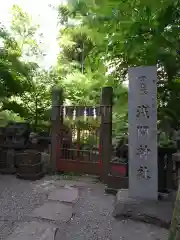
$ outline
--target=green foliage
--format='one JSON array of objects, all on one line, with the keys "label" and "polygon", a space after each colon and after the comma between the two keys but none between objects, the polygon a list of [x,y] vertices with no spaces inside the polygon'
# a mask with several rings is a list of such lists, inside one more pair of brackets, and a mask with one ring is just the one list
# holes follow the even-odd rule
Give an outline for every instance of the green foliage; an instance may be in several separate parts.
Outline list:
[{"label": "green foliage", "polygon": [[47,111],[51,106],[51,89],[53,82],[54,81],[51,82],[52,79],[50,79],[47,72],[43,71],[39,71],[34,74],[33,77],[31,81],[31,85],[29,91],[25,92],[24,93],[21,98],[22,102],[23,105],[26,110],[26,118],[35,125],[37,125],[39,120],[40,121],[44,120],[48,121],[49,120],[49,116],[47,115]]},{"label": "green foliage", "polygon": [[[107,46],[105,46],[103,39],[105,35],[105,32],[97,32],[95,28],[91,26],[88,13],[92,11],[87,6],[88,0],[86,3],[81,0],[78,4],[72,3],[65,6],[63,5],[59,7],[59,18],[62,25],[60,30],[59,41],[61,51],[58,58],[57,68],[61,76],[63,76],[62,82],[66,95],[65,95],[67,103],[74,105],[100,105],[101,89],[105,86],[112,86],[114,89],[114,116],[113,116],[115,131],[121,131],[124,127],[125,121],[127,122],[127,104],[127,88],[119,81],[122,80],[122,76],[117,78],[114,74],[113,67],[114,67],[108,57]],[[122,122],[122,117],[124,120],[123,124],[119,124]],[[120,102],[121,107],[118,106]]]},{"label": "green foliage", "polygon": [[173,131],[180,128],[180,109],[177,104],[180,97],[180,27],[180,1],[165,0],[157,1],[141,0],[137,1],[127,0],[73,0],[64,5],[60,5],[58,9],[60,27],[58,39],[60,50],[56,64],[49,72],[40,68],[38,62],[44,55],[41,49],[42,35],[39,31],[39,25],[33,22],[32,18],[18,6],[14,5],[12,9],[11,36],[2,26],[0,30],[0,37],[2,44],[0,51],[0,93],[2,109],[9,109],[24,119],[28,119],[36,128],[49,120],[48,111],[51,105],[51,87],[56,84],[64,88],[65,95],[65,103],[71,105],[100,105],[101,88],[105,86],[112,86],[114,91],[113,108],[113,135],[122,137],[126,136],[128,124],[127,111],[128,106],[127,102],[128,90],[126,86],[128,67],[134,66],[158,64],[158,126],[160,131],[165,132],[168,142]]},{"label": "green foliage", "polygon": [[[12,98],[8,99],[4,105],[3,109],[9,109],[18,114],[22,117],[27,120],[32,124],[35,129],[40,125],[43,125],[43,121],[49,121],[49,117],[47,113],[51,105],[51,89],[57,79],[57,74],[52,72],[52,70],[48,72],[40,68],[38,64],[39,60],[43,55],[43,54],[39,45],[42,34],[39,33],[39,25],[34,23],[32,18],[24,11],[17,5],[14,5],[12,9],[12,15],[11,30],[12,34],[16,40],[16,45],[9,44],[9,50],[18,52],[22,59],[26,59],[28,72],[27,79],[23,83],[23,88],[21,94],[18,98]],[[34,60],[34,62],[31,61]]]},{"label": "green foliage", "polygon": [[0,52],[0,97],[3,101],[10,97],[14,95],[18,95],[22,93],[24,88],[26,85],[26,81],[28,74],[29,71],[28,66],[19,59],[18,51],[15,51],[15,48],[17,45],[16,41],[10,36],[6,29],[2,26],[0,29],[0,38],[2,45]]},{"label": "green foliage", "polygon": [[[68,32],[68,37],[71,41],[70,51],[67,59],[75,61],[82,64],[82,58],[74,58],[75,50],[77,53],[77,44],[82,33],[86,33],[83,41],[85,46],[89,46],[86,40],[90,38],[91,44],[87,52],[81,44],[80,54],[83,59],[84,69],[83,74],[86,75],[87,68],[90,68],[91,72],[98,69],[101,73],[100,66],[106,66],[106,71],[103,72],[102,79],[106,75],[108,84],[113,85],[115,92],[115,102],[113,118],[115,134],[120,131],[127,131],[127,90],[118,82],[126,80],[126,74],[129,67],[143,65],[158,65],[158,75],[159,79],[158,86],[158,118],[160,122],[159,127],[161,131],[165,131],[169,135],[169,129],[178,129],[180,126],[178,101],[179,97],[180,47],[180,30],[179,26],[180,20],[180,2],[170,0],[154,1],[106,0],[100,1],[88,0],[75,0],[69,2],[69,4],[60,8],[59,11],[60,18],[64,27],[61,33],[65,37]],[[70,45],[67,40],[67,45],[61,47],[65,49],[62,56],[66,55],[66,48]],[[100,87],[104,86],[104,81],[102,85],[98,82]]]},{"label": "green foliage", "polygon": [[43,34],[39,33],[39,25],[34,23],[32,18],[24,11],[17,5],[13,5],[11,12],[12,13],[11,30],[13,34],[13,35],[16,40],[21,51],[21,54],[26,56],[27,57],[33,58],[34,56],[38,57],[37,56],[42,54],[41,50],[39,46],[39,43],[41,43],[40,38],[41,40]]}]

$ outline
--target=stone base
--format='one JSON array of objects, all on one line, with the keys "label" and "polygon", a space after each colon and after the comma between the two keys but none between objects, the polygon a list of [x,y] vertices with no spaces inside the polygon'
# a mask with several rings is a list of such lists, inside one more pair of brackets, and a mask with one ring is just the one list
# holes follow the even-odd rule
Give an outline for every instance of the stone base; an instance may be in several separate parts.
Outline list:
[{"label": "stone base", "polygon": [[107,184],[108,188],[115,189],[124,189],[128,188],[128,177],[124,177],[118,176],[108,175],[108,177]]},{"label": "stone base", "polygon": [[172,195],[157,201],[150,200],[146,200],[130,198],[129,196],[128,189],[122,189],[124,190],[119,190],[116,196],[116,201],[115,208],[113,213],[113,217],[123,219],[129,218],[133,220],[140,221],[156,225],[168,229],[170,225],[173,212],[173,208],[175,200],[175,194],[170,194]]},{"label": "stone base", "polygon": [[15,174],[16,172],[16,168],[2,168],[4,169],[0,169],[0,174]]}]

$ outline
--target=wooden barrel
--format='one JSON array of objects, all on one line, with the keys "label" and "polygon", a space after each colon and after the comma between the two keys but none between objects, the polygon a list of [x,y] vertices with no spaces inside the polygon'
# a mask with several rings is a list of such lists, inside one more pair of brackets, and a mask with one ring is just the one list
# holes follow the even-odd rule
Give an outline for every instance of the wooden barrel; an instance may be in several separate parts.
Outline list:
[{"label": "wooden barrel", "polygon": [[22,179],[29,180],[36,180],[41,179],[44,175],[43,168],[43,164],[41,161],[41,153],[35,150],[27,150],[25,151],[17,154],[16,157],[16,166],[17,168],[16,173],[17,177]]}]

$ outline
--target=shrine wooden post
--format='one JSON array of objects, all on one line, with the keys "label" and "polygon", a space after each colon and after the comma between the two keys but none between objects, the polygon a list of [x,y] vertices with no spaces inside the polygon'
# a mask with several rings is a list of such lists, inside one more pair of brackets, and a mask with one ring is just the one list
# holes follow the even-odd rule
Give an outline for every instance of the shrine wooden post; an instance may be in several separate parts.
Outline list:
[{"label": "shrine wooden post", "polygon": [[103,89],[102,87],[101,104],[101,122],[100,137],[101,159],[102,163],[101,168],[101,178],[104,183],[107,183],[108,177],[109,171],[110,173],[110,162],[112,155],[112,105],[113,95],[113,91],[112,87],[104,87]]},{"label": "shrine wooden post", "polygon": [[52,173],[55,173],[56,171],[56,163],[60,158],[60,148],[61,138],[61,134],[60,127],[61,129],[61,124],[63,124],[63,115],[62,111],[63,99],[63,89],[58,87],[54,87],[52,91],[52,104],[51,123],[51,167]]}]

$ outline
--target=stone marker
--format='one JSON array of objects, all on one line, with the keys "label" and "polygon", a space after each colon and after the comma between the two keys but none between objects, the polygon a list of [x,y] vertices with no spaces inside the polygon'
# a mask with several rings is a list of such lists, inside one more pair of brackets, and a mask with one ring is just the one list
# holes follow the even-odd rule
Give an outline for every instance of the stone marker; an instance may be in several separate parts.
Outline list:
[{"label": "stone marker", "polygon": [[151,66],[149,67],[142,67],[130,68],[128,72],[129,80],[129,110],[128,114],[129,118],[129,196],[133,198],[141,198],[145,199],[158,200],[158,176],[157,153],[157,99],[156,101],[157,93],[157,70],[155,66]]},{"label": "stone marker", "polygon": [[6,239],[8,240],[54,240],[55,235],[57,228],[54,227],[46,223],[41,223],[33,221],[33,222],[22,224],[14,230],[12,234]]},{"label": "stone marker", "polygon": [[48,202],[43,205],[35,209],[34,210],[30,216],[32,216],[38,218],[46,219],[54,221],[59,221],[66,222],[70,220],[72,216],[73,210],[72,211],[72,206],[68,206],[64,204],[55,202]]},{"label": "stone marker", "polygon": [[48,198],[50,200],[65,202],[69,203],[73,203],[77,202],[78,198],[78,189],[70,187],[65,187],[67,188],[63,187],[65,188],[61,188],[57,190],[57,189],[51,192]]}]

